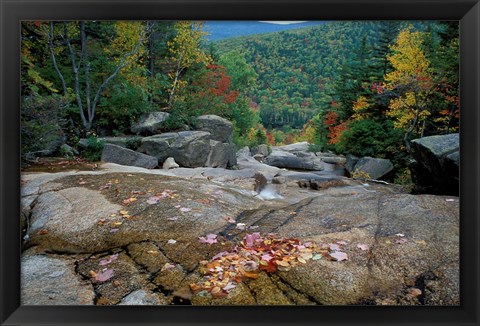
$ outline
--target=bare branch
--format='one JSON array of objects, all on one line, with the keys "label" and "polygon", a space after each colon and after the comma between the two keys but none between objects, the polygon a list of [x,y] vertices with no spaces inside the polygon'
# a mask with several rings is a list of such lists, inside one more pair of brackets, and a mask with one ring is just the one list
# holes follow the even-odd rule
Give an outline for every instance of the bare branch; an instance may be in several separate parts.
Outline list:
[{"label": "bare branch", "polygon": [[64,95],[67,95],[67,89],[64,77],[59,68],[57,64],[56,59],[54,52],[53,38],[54,34],[54,26],[53,21],[50,21],[50,31],[48,34],[49,47],[51,58],[54,68],[58,75],[61,81],[63,90],[64,91]]},{"label": "bare branch", "polygon": [[69,50],[75,82],[75,92],[77,104],[79,108],[80,114],[82,121],[84,127],[88,129],[88,126],[83,109],[82,101],[80,95],[80,83],[78,73],[80,67],[81,61],[77,65],[75,56],[75,52],[70,42],[68,35],[68,27],[66,22],[64,22],[64,34],[63,38],[67,44]]}]

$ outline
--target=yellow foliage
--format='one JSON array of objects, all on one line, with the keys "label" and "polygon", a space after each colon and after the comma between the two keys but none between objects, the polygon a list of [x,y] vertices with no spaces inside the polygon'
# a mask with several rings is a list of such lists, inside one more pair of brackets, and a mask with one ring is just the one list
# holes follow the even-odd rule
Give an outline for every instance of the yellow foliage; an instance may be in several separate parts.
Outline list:
[{"label": "yellow foliage", "polygon": [[414,130],[419,128],[430,114],[428,105],[430,96],[433,91],[433,77],[432,68],[422,49],[423,37],[422,33],[418,32],[412,32],[412,27],[410,26],[399,33],[396,43],[391,46],[393,54],[387,57],[394,69],[393,71],[385,75],[385,83],[384,85],[386,89],[400,91],[399,95],[391,100],[389,104],[389,109],[386,114],[391,117],[395,117],[394,126],[395,128],[407,130]]},{"label": "yellow foliage", "polygon": [[358,98],[353,104],[352,108],[354,113],[353,112],[352,118],[355,120],[362,120],[368,117],[368,115],[366,112],[370,106],[371,105],[368,100],[365,96],[362,95],[358,97]]}]

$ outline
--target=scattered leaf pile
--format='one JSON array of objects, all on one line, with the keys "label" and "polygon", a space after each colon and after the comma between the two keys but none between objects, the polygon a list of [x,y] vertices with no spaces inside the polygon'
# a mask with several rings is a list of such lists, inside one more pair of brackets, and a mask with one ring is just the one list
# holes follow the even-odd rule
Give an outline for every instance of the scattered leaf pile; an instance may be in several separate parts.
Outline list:
[{"label": "scattered leaf pile", "polygon": [[[272,273],[278,271],[288,271],[295,266],[306,263],[310,260],[326,259],[336,261],[348,260],[347,254],[341,251],[341,246],[347,244],[344,240],[336,243],[318,245],[312,242],[302,243],[299,239],[291,238],[280,238],[272,233],[263,236],[257,232],[250,234],[246,234],[239,246],[235,247],[232,252],[225,251],[216,255],[209,261],[200,261],[200,271],[204,278],[201,282],[190,284],[191,290],[202,297],[210,294],[215,298],[224,297],[244,279],[257,279],[261,271]],[[213,243],[217,240],[215,235],[210,234],[205,237],[200,238],[200,242]]]}]

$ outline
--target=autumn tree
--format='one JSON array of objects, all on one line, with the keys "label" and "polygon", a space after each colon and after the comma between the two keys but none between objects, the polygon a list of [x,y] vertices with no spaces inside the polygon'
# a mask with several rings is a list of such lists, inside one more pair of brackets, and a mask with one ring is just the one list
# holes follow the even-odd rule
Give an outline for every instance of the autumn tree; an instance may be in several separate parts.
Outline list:
[{"label": "autumn tree", "polygon": [[404,130],[404,143],[407,149],[410,150],[410,136],[414,133],[423,136],[427,119],[431,114],[430,101],[434,86],[431,66],[425,55],[423,48],[423,36],[421,32],[412,31],[412,26],[401,31],[398,36],[396,43],[391,48],[394,53],[387,58],[392,66],[393,71],[385,75],[385,88],[393,92],[394,96],[390,101],[387,115],[394,118],[394,127],[400,129]]},{"label": "autumn tree", "polygon": [[200,46],[205,33],[202,29],[202,22],[181,21],[175,22],[176,35],[168,44],[170,56],[172,62],[173,68],[169,73],[170,83],[168,106],[171,108],[173,105],[176,93],[178,88],[184,87],[186,83],[182,82],[181,78],[186,69],[195,64],[201,64],[206,65],[212,60],[209,56],[203,52]]},{"label": "autumn tree", "polygon": [[[84,20],[77,22],[51,22],[48,37],[48,44],[50,51],[52,63],[59,78],[62,82],[64,93],[68,88],[72,89],[81,119],[83,128],[88,131],[92,128],[92,124],[97,110],[97,106],[106,88],[119,74],[125,67],[131,66],[138,57],[139,51],[145,40],[148,32],[143,23],[136,23],[116,22],[116,34],[112,46],[115,55],[113,59],[114,64],[110,71],[105,71],[105,66],[97,67],[100,71],[92,71],[92,40],[91,29],[87,29],[86,25],[94,25],[95,22],[86,23]],[[58,49],[62,44],[65,48],[65,52],[71,66],[72,80],[72,85],[65,85],[67,79],[57,63]],[[61,31],[56,36],[57,24]],[[98,82],[95,77],[101,78]]]}]

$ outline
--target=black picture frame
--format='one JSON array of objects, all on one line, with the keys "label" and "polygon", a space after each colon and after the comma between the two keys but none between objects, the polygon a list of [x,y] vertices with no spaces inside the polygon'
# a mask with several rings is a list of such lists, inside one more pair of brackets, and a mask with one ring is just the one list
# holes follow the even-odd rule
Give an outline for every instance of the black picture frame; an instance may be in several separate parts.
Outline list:
[{"label": "black picture frame", "polygon": [[[189,324],[210,325],[277,325],[281,324],[330,325],[478,325],[480,320],[479,289],[480,283],[479,258],[479,194],[480,66],[480,4],[477,0],[298,0],[101,0],[0,0],[1,47],[0,68],[0,208],[1,212],[0,227],[1,238],[0,255],[0,325],[185,325]],[[20,134],[19,130],[20,58],[20,21],[25,20],[72,20],[76,19],[101,20],[191,19],[200,20],[380,20],[384,19],[407,20],[460,20],[461,65],[460,76],[461,108],[461,167],[460,172],[461,224],[461,305],[457,307],[382,307],[352,306],[242,307],[216,307],[174,306],[146,307],[20,306],[20,229],[19,225],[20,199]]]}]

